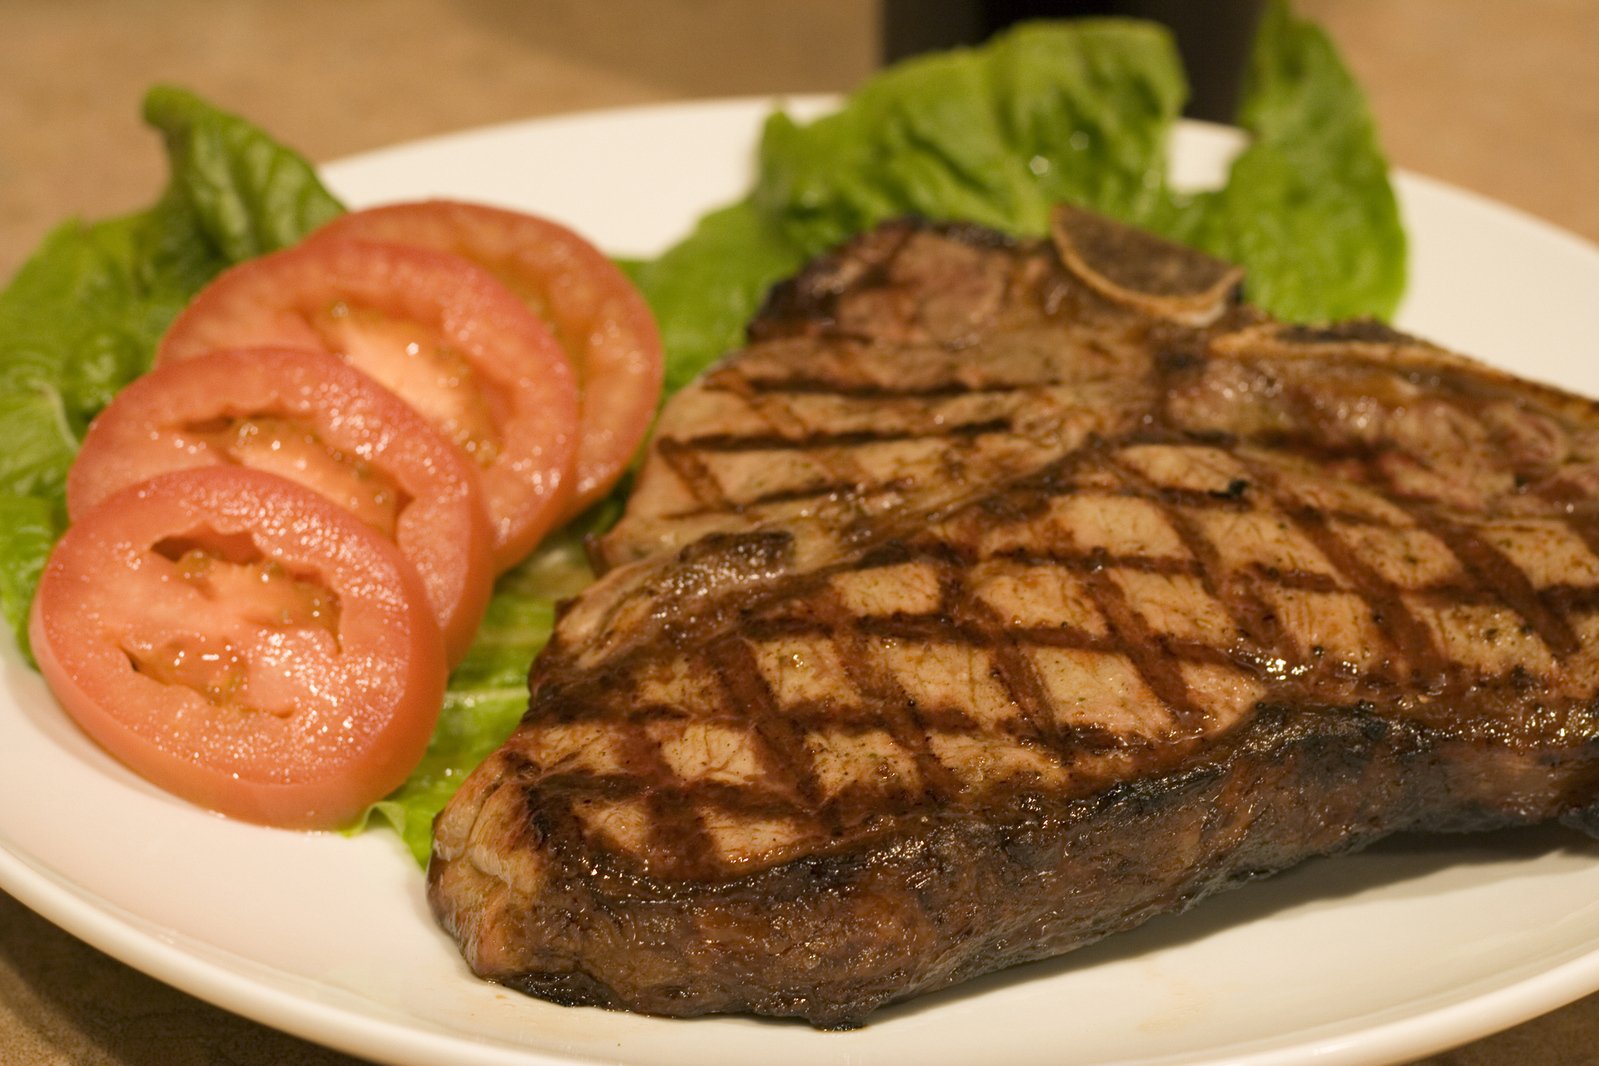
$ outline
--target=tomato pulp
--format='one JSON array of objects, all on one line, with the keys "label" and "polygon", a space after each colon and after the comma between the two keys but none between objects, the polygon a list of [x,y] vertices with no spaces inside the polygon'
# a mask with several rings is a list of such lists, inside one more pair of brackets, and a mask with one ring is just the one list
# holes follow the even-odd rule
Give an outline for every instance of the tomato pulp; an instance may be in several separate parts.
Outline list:
[{"label": "tomato pulp", "polygon": [[481,265],[502,281],[550,327],[571,360],[580,382],[580,435],[575,460],[573,494],[563,509],[563,518],[571,518],[605,494],[619,478],[644,440],[658,403],[663,379],[663,352],[657,325],[641,294],[616,265],[585,238],[558,223],[524,213],[477,204],[438,200],[386,205],[342,215],[313,234],[311,239],[362,239],[405,244],[460,255]]},{"label": "tomato pulp", "polygon": [[405,780],[426,750],[442,699],[447,673],[440,634],[419,579],[393,543],[315,492],[275,476],[233,465],[170,472],[112,494],[72,525],[57,544],[41,576],[30,619],[30,640],[39,668],[63,707],[96,742],[152,783],[193,802],[237,818],[291,828],[329,828],[346,824]]},{"label": "tomato pulp", "polygon": [[475,467],[416,411],[366,376],[326,353],[271,348],[226,350],[161,365],[124,388],[91,424],[67,479],[68,516],[77,521],[114,492],[160,473],[197,466],[234,464],[267,471],[310,487],[395,542],[421,577],[443,633],[449,662],[458,663],[473,639],[491,593],[494,574],[488,521]]},{"label": "tomato pulp", "polygon": [[157,364],[198,357],[219,349],[254,346],[292,347],[333,353],[401,397],[472,458],[478,467],[490,519],[496,568],[503,571],[522,559],[560,518],[571,493],[571,472],[578,431],[578,392],[569,362],[547,327],[487,271],[457,256],[424,249],[365,241],[328,239],[311,241],[229,268],[203,289],[177,318],[158,345]]}]

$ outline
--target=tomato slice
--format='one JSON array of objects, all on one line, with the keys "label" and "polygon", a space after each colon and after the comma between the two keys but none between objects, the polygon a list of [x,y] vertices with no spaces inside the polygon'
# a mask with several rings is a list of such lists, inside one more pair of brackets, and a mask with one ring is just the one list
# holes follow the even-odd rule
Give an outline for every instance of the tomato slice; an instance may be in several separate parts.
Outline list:
[{"label": "tomato slice", "polygon": [[313,491],[273,475],[232,466],[205,467],[164,474],[112,495],[67,529],[42,572],[29,624],[32,649],[42,673],[65,710],[106,750],[159,787],[233,817],[295,829],[343,826],[406,779],[424,752],[441,704],[446,677],[441,639],[418,578],[393,543]]},{"label": "tomato slice", "polygon": [[114,492],[163,472],[203,465],[233,464],[269,471],[312,488],[396,543],[421,577],[443,634],[449,663],[458,663],[472,642],[491,593],[494,574],[489,526],[476,470],[467,458],[403,400],[328,353],[285,349],[233,349],[162,365],[126,386],[91,424],[67,480],[68,514],[75,522]]},{"label": "tomato slice", "polygon": [[473,458],[480,469],[499,571],[519,562],[559,518],[568,499],[578,423],[576,383],[568,361],[547,327],[487,271],[457,256],[417,248],[351,240],[319,240],[238,264],[215,278],[176,319],[158,346],[158,364],[193,358],[225,347],[282,346],[332,352],[402,397]]},{"label": "tomato slice", "polygon": [[581,436],[576,450],[574,494],[563,512],[570,518],[602,496],[615,483],[644,440],[658,402],[663,380],[662,344],[654,317],[638,290],[618,267],[585,238],[555,222],[523,213],[476,204],[438,200],[387,205],[346,214],[325,225],[312,238],[358,238],[413,245],[465,256],[491,271],[548,323],[571,360],[581,385]]}]

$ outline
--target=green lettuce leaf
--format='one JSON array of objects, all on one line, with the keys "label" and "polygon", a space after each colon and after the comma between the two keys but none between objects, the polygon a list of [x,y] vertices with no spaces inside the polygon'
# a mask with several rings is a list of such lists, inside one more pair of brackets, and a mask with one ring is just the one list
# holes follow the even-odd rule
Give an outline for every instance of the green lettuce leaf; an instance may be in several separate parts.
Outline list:
[{"label": "green lettuce leaf", "polygon": [[591,520],[578,522],[546,540],[527,561],[500,578],[473,647],[451,676],[439,719],[424,759],[402,787],[372,808],[357,830],[376,818],[398,832],[417,861],[425,865],[430,851],[432,822],[469,772],[505,740],[525,712],[529,699],[528,677],[532,662],[552,634],[558,601],[577,592],[593,578],[583,550],[583,536],[594,527]]},{"label": "green lettuce leaf", "polygon": [[1090,202],[1119,217],[1140,220],[1160,205],[1167,135],[1187,95],[1178,55],[1167,34],[1153,24],[1123,19],[1028,23],[981,47],[922,56],[890,68],[858,89],[841,110],[802,127],[780,112],[767,123],[760,148],[755,198],[796,246],[807,251],[829,247],[887,219],[905,215],[975,222],[1014,232],[1044,232],[1052,205],[1062,200]]},{"label": "green lettuce leaf", "polygon": [[172,177],[156,204],[146,211],[92,224],[72,220],[54,229],[0,295],[0,430],[7,447],[0,449],[0,516],[27,515],[27,521],[0,534],[0,606],[26,648],[22,626],[42,562],[63,525],[65,476],[87,423],[121,387],[149,367],[159,335],[197,290],[229,264],[288,245],[343,209],[320,183],[310,165],[252,125],[178,88],[156,87],[145,98],[145,119],[166,138]]},{"label": "green lettuce leaf", "polygon": [[882,72],[849,97],[838,111],[804,125],[780,111],[767,121],[759,147],[755,185],[746,199],[710,216],[660,259],[635,266],[635,277],[658,315],[667,344],[669,384],[679,385],[738,343],[771,282],[863,229],[898,216],[974,221],[1020,235],[1044,233],[1051,205],[1067,200],[1212,251],[1245,267],[1247,296],[1265,309],[1293,321],[1391,315],[1404,289],[1406,248],[1387,168],[1364,98],[1325,35],[1279,0],[1268,6],[1252,55],[1238,121],[1251,139],[1222,189],[1194,196],[1175,190],[1169,181],[1168,146],[1188,91],[1179,56],[1164,28],[1143,21],[1108,19],[1024,23],[982,46],[912,59]]},{"label": "green lettuce leaf", "polygon": [[310,163],[245,120],[219,110],[192,93],[176,87],[157,86],[146,95],[143,111],[146,122],[163,134],[171,166],[171,177],[166,199],[179,201],[193,216],[202,249],[208,249],[228,265],[294,245],[308,233],[344,211],[342,204],[325,189]]},{"label": "green lettuce leaf", "polygon": [[6,621],[18,635],[24,654],[29,653],[26,637],[27,611],[46,559],[63,525],[50,502],[37,497],[0,493],[0,604]]},{"label": "green lettuce leaf", "polygon": [[1238,123],[1253,139],[1233,165],[1225,187],[1192,200],[1167,229],[1174,236],[1246,267],[1248,298],[1277,315],[1292,321],[1329,321],[1365,315],[1387,318],[1395,311],[1406,285],[1407,240],[1374,121],[1362,93],[1324,32],[1279,3],[1267,7],[1247,74]]},{"label": "green lettuce leaf", "polygon": [[687,239],[655,260],[622,264],[649,301],[659,323],[667,358],[664,385],[667,396],[678,390],[735,343],[768,288],[789,273],[805,258],[802,250],[773,225],[769,216],[748,199],[702,217]]}]

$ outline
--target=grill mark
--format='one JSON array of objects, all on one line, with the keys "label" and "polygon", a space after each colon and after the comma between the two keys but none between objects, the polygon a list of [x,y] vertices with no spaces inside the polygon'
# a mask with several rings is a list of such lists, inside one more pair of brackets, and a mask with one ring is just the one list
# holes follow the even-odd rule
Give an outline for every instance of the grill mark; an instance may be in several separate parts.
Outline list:
[{"label": "grill mark", "polygon": [[674,442],[705,452],[717,453],[848,448],[871,444],[972,437],[997,433],[1009,433],[1013,427],[1009,418],[990,418],[982,421],[953,424],[930,430],[923,428],[896,430],[864,430],[831,432],[810,432],[803,436],[791,436],[779,432],[765,435],[745,434],[708,434],[687,438],[677,438]]},{"label": "grill mark", "polygon": [[[880,639],[894,639],[924,642],[935,639],[940,642],[987,649],[997,649],[1007,644],[1119,653],[1123,645],[1115,639],[1065,625],[1054,627],[1025,627],[997,624],[994,630],[974,624],[953,624],[947,615],[897,615],[862,617],[854,625],[862,635]],[[818,620],[795,622],[786,620],[783,626],[756,624],[744,630],[753,639],[770,639],[779,636],[827,636],[832,632],[826,623]],[[1206,645],[1194,645],[1196,658],[1209,659],[1211,652]],[[1178,641],[1186,647],[1192,642]]]},{"label": "grill mark", "polygon": [[[1164,505],[1179,506],[1189,510],[1242,513],[1254,509],[1246,490],[1240,493],[1199,491],[1171,487],[1149,481],[1131,467],[1122,468],[1118,462],[1118,473],[1125,472],[1129,480],[1137,480],[1139,487],[1108,488],[1100,485],[1088,486],[1085,490],[1104,496],[1149,499]],[[1295,510],[1311,510],[1330,521],[1356,526],[1390,529],[1403,528],[1368,513],[1337,508],[1311,508],[1292,498],[1280,498],[1273,501],[1282,513],[1287,514]],[[1202,443],[1192,439],[1184,442],[1174,442],[1162,435],[1130,434],[1116,440],[1117,447],[1151,443]],[[1237,445],[1232,440],[1203,440],[1203,447],[1232,453]],[[1062,489],[1075,487],[1063,484]],[[1241,460],[1243,455],[1234,453]]]},{"label": "grill mark", "polygon": [[505,789],[513,789],[520,811],[519,833],[532,833],[545,839],[556,838],[577,842],[585,841],[586,835],[580,820],[569,804],[563,802],[534,804],[535,783],[542,785],[544,778],[535,764],[522,753],[510,748],[502,748],[490,758],[498,761],[500,773],[498,778],[479,800],[479,811],[492,805],[498,793]]},{"label": "grill mark", "polygon": [[721,688],[733,707],[740,709],[762,743],[757,746],[759,760],[775,781],[784,782],[804,800],[807,807],[814,809],[820,805],[822,793],[801,734],[782,712],[746,640],[734,635],[718,640],[706,652]]},{"label": "grill mark", "polygon": [[1268,581],[1280,587],[1301,591],[1316,592],[1334,592],[1342,590],[1342,586],[1334,575],[1320,572],[1300,570],[1285,570],[1253,563],[1239,571],[1261,580]]},{"label": "grill mark", "polygon": [[810,431],[807,425],[796,413],[791,403],[779,396],[762,396],[755,393],[750,387],[748,380],[736,366],[729,366],[717,372],[717,377],[723,380],[723,387],[719,390],[735,395],[742,400],[745,406],[770,428],[773,435],[784,437],[802,437]]},{"label": "grill mark", "polygon": [[854,626],[862,634],[876,638],[905,640],[918,643],[945,642],[971,647],[990,648],[997,645],[995,630],[974,623],[969,619],[954,619],[944,614],[922,615],[895,614],[880,616],[867,616],[857,619]]},{"label": "grill mark", "polygon": [[859,477],[846,477],[807,486],[782,489],[759,494],[739,504],[731,504],[720,509],[712,507],[702,511],[679,512],[669,517],[694,517],[731,509],[758,509],[783,504],[814,500],[865,495],[872,495],[901,490],[908,486],[898,478],[880,483],[865,483]]},{"label": "grill mark", "polygon": [[1551,605],[1553,609],[1566,616],[1590,613],[1599,611],[1599,587],[1591,586],[1575,586],[1567,584],[1547,586],[1539,594]]},{"label": "grill mark", "polygon": [[995,610],[974,594],[970,585],[959,570],[946,566],[940,576],[944,591],[942,600],[948,614],[960,620],[968,620],[973,628],[986,635],[993,650],[991,675],[1017,711],[1028,732],[1064,761],[1066,753],[1065,739],[1058,727],[1051,703],[1030,659],[1006,628]]},{"label": "grill mark", "polygon": [[[1412,674],[1438,675],[1444,659],[1427,625],[1412,614],[1403,602],[1403,591],[1365,563],[1352,548],[1336,534],[1324,512],[1308,505],[1283,508],[1283,513],[1349,584],[1352,590],[1373,610],[1373,622],[1393,643],[1398,652],[1409,664]],[[1273,499],[1293,498],[1283,490],[1278,471],[1236,451],[1233,457],[1243,464],[1257,483],[1269,487]]]},{"label": "grill mark", "polygon": [[[777,714],[795,733],[820,732],[851,736],[883,729],[884,725],[875,708],[864,704],[857,706],[828,699],[800,701],[780,709]],[[596,708],[573,719],[580,721],[620,722],[630,729],[645,730],[652,722],[689,720],[697,717],[681,708],[652,703],[620,716],[613,709]],[[647,780],[630,772],[610,775],[587,770],[546,772],[540,780],[567,783],[607,779],[617,794],[637,794],[649,787]],[[963,717],[961,727],[945,731],[977,733],[978,729]],[[819,627],[819,632],[832,633]]]},{"label": "grill mark", "polygon": [[594,799],[617,800],[636,797],[645,791],[645,784],[638,776],[625,773],[607,773],[584,770],[556,770],[543,773],[539,779],[540,791],[563,794],[574,799]]},{"label": "grill mark", "polygon": [[[1162,652],[1157,636],[1144,623],[1140,614],[1129,605],[1123,592],[1110,577],[1103,553],[1084,552],[1069,528],[1055,522],[1046,533],[1051,554],[1059,553],[1090,560],[1079,579],[1106,622],[1111,639],[1107,642],[1112,650],[1126,657],[1156,698],[1162,702],[1180,725],[1189,727],[1204,721],[1205,711],[1193,702],[1176,664]],[[1094,447],[1077,454],[1085,461],[1090,452],[1103,452],[1108,442],[1098,441]]]},{"label": "grill mark", "polygon": [[[1486,606],[1508,606],[1503,595],[1493,588],[1455,582],[1439,582],[1407,590],[1407,598],[1425,600],[1443,605]],[[1562,615],[1587,609],[1591,606],[1599,606],[1599,590],[1566,585],[1535,591],[1538,598],[1546,603],[1551,612]]]},{"label": "grill mark", "polygon": [[[785,795],[721,781],[708,780],[646,789],[637,777],[625,774],[581,773],[549,773],[540,779],[539,790],[564,793],[573,800],[625,800],[654,792],[667,795],[667,803],[677,809],[689,809],[702,802],[714,805],[729,814],[754,818],[773,817],[804,819],[812,815],[811,808],[799,805]],[[665,852],[683,863],[701,867],[720,863],[706,836],[706,851],[694,854],[682,849]],[[589,834],[577,814],[571,811],[570,816],[578,836]]]},{"label": "grill mark", "polygon": [[[872,707],[843,707],[831,701],[808,701],[790,706],[784,713],[796,726],[810,732],[822,732],[837,736],[859,736],[884,729],[884,723]],[[981,732],[978,724],[962,716],[957,720],[940,722],[940,732],[956,732],[974,734]],[[924,725],[930,725],[937,716],[937,709],[920,708],[919,719]]]},{"label": "grill mark", "polygon": [[911,486],[902,479],[894,479],[878,484],[862,484],[858,481],[836,480],[817,486],[779,490],[757,496],[743,503],[720,506],[701,507],[663,513],[660,518],[666,522],[736,514],[759,516],[761,509],[810,500],[820,502],[843,499],[865,502],[885,496],[901,494]]},{"label": "grill mark", "polygon": [[1191,727],[1204,721],[1205,710],[1193,702],[1175,661],[1164,653],[1157,635],[1144,624],[1142,617],[1127,601],[1126,596],[1104,570],[1086,574],[1083,580],[1108,626],[1117,639],[1108,643],[1107,649],[1123,655],[1131,664],[1157,699],[1164,703],[1180,727]]},{"label": "grill mark", "polygon": [[[1154,502],[1193,558],[1191,573],[1204,591],[1221,605],[1236,631],[1259,650],[1286,649],[1293,643],[1279,622],[1272,607],[1259,596],[1252,581],[1243,578],[1247,575],[1264,576],[1264,568],[1252,566],[1236,573],[1230,573],[1215,546],[1202,532],[1197,522],[1183,509],[1162,503],[1154,486],[1142,475],[1113,456],[1110,461],[1117,472],[1131,483],[1145,489],[1144,496]],[[1296,587],[1319,587],[1324,581],[1323,576],[1296,571],[1272,576]],[[1236,501],[1208,499],[1207,503],[1213,506],[1224,502],[1229,506]],[[1275,504],[1277,498],[1268,495],[1268,501]]]},{"label": "grill mark", "polygon": [[1566,524],[1582,541],[1590,553],[1599,556],[1599,511],[1587,510],[1573,510],[1573,512],[1564,516]]},{"label": "grill mark", "polygon": [[[1124,644],[1118,638],[1099,635],[1072,626],[1034,627],[1010,626],[996,620],[993,628],[970,621],[954,621],[947,615],[895,615],[859,617],[853,625],[863,636],[919,642],[935,641],[967,647],[1000,650],[1008,644],[1117,653],[1124,651]],[[750,639],[763,640],[786,636],[828,636],[833,632],[828,622],[817,619],[802,620],[785,619],[772,622],[756,621],[742,630]],[[1182,638],[1165,638],[1172,648],[1187,649],[1193,661],[1220,662],[1236,661],[1228,652]],[[639,714],[651,708],[640,708]]]},{"label": "grill mark", "polygon": [[855,628],[853,618],[830,588],[824,588],[815,596],[816,613],[828,631],[835,635],[835,647],[846,676],[865,701],[881,714],[880,723],[894,741],[910,753],[928,793],[935,799],[946,799],[959,791],[959,781],[932,751],[926,726],[915,703],[884,664],[879,662],[866,642],[866,634]]},{"label": "grill mark", "polygon": [[[1117,654],[1125,652],[1125,642],[1114,636],[1097,634],[1071,626],[1031,627],[1000,625],[996,631],[973,625],[952,625],[948,615],[900,615],[864,617],[856,624],[862,633],[873,637],[920,641],[935,637],[942,642],[997,650],[1012,644],[1018,649],[1051,648]],[[1160,638],[1166,653],[1183,662],[1204,665],[1257,665],[1275,660],[1278,656],[1268,649],[1225,648],[1182,636],[1164,635]],[[744,630],[752,639],[768,639],[778,636],[827,636],[831,631],[818,620],[783,620],[783,624],[759,623]],[[1599,589],[1585,601],[1599,611]],[[817,713],[839,715],[841,709],[829,704]],[[806,713],[800,704],[785,710],[790,717]],[[1381,675],[1366,673],[1354,677],[1382,683]],[[653,708],[641,708],[638,713],[646,713]]]},{"label": "grill mark", "polygon": [[1503,554],[1468,527],[1421,513],[1417,518],[1423,528],[1440,539],[1468,571],[1474,575],[1507,606],[1529,624],[1557,658],[1568,657],[1580,649],[1580,642],[1565,619],[1545,603],[1522,570]]},{"label": "grill mark", "polygon": [[712,473],[692,450],[671,438],[661,438],[655,444],[656,453],[691,494],[706,510],[723,511],[731,509],[733,505]]},{"label": "grill mark", "polygon": [[835,395],[843,398],[869,400],[950,398],[968,395],[1004,395],[1034,391],[1059,383],[1051,379],[1018,383],[996,383],[989,385],[972,385],[956,382],[948,382],[922,386],[895,386],[864,382],[851,384],[827,379],[796,375],[792,377],[766,379],[746,378],[747,387],[756,395]]},{"label": "grill mark", "polygon": [[[498,780],[482,798],[480,811],[493,803],[495,795],[504,789],[513,789],[519,810],[517,830],[519,843],[507,846],[527,847],[557,860],[563,857],[597,855],[601,864],[612,865],[612,854],[625,853],[625,849],[590,846],[595,837],[574,808],[573,801],[587,798],[591,775],[562,775],[554,789],[548,786],[554,775],[541,774],[536,766],[521,753],[503,747],[497,754],[502,772]],[[606,791],[603,795],[625,797],[637,794],[637,782],[629,779],[626,790]]]},{"label": "grill mark", "polygon": [[703,876],[704,859],[714,852],[709,836],[689,796],[684,796],[684,790],[674,784],[675,776],[665,761],[657,742],[643,729],[620,730],[620,759],[637,783],[646,807],[648,839],[646,853],[652,856],[669,856],[673,866],[687,875]]},{"label": "grill mark", "polygon": [[[1003,560],[1031,567],[1057,567],[1080,573],[1107,568],[1173,576],[1186,576],[1204,580],[1207,576],[1205,556],[1214,556],[1213,546],[1206,545],[1203,553],[1195,550],[1195,544],[1203,544],[1204,539],[1197,526],[1185,517],[1173,517],[1172,522],[1186,548],[1196,557],[1187,559],[1163,556],[1125,556],[1101,552],[1092,552],[1076,555],[1046,554],[1024,548],[1008,549],[985,556],[984,560]],[[1250,562],[1235,573],[1258,577],[1286,587],[1304,591],[1336,591],[1340,586],[1332,575],[1313,571],[1277,569]],[[1184,529],[1191,528],[1194,540],[1184,536]]]},{"label": "grill mark", "polygon": [[981,557],[981,561],[1004,561],[1037,568],[1063,568],[1078,574],[1104,568],[1112,568],[1179,576],[1199,576],[1199,564],[1196,559],[1165,556],[1126,556],[1100,551],[1067,553],[1059,551],[1052,545],[1047,552],[1024,547],[1004,549]]},{"label": "grill mark", "polygon": [[[692,793],[697,799],[710,804],[731,815],[754,818],[784,818],[815,823],[816,804],[802,804],[781,792],[771,791],[723,781],[703,781],[694,783]],[[714,861],[721,862],[719,855]]]}]

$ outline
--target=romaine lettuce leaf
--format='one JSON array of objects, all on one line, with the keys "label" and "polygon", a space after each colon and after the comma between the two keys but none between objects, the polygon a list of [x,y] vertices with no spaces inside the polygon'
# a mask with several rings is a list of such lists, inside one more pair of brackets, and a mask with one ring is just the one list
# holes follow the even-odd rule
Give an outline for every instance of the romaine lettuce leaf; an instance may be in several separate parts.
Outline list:
[{"label": "romaine lettuce leaf", "polygon": [[24,653],[28,652],[26,641],[27,611],[49,552],[63,527],[53,504],[38,497],[0,492],[0,604],[6,621],[19,636]]},{"label": "romaine lettuce leaf", "polygon": [[780,112],[767,123],[760,149],[755,199],[799,249],[819,251],[894,216],[975,222],[1015,232],[1044,232],[1052,206],[1062,200],[1090,202],[1117,216],[1137,221],[1159,206],[1165,169],[1165,141],[1187,95],[1178,55],[1167,34],[1155,24],[1124,19],[1028,23],[979,48],[935,53],[887,69],[852,95],[841,110],[802,127]]},{"label": "romaine lettuce leaf", "polygon": [[582,545],[583,536],[593,526],[581,520],[545,541],[526,562],[501,577],[473,646],[451,676],[437,726],[424,759],[402,787],[372,808],[362,826],[375,816],[398,832],[418,862],[425,864],[430,850],[432,821],[470,771],[505,740],[525,712],[529,700],[528,677],[533,658],[552,635],[558,599],[575,594],[593,578]]},{"label": "romaine lettuce leaf", "polygon": [[1246,267],[1248,298],[1280,317],[1294,321],[1327,321],[1365,315],[1387,318],[1395,311],[1406,284],[1407,241],[1378,135],[1363,94],[1323,31],[1279,3],[1267,7],[1247,74],[1238,123],[1253,139],[1234,163],[1226,186],[1190,201],[1167,228],[1171,235]]},{"label": "romaine lettuce leaf", "polygon": [[305,161],[244,120],[216,109],[180,88],[153,88],[145,100],[145,118],[166,137],[172,178],[157,203],[146,211],[92,224],[70,221],[56,228],[0,294],[0,492],[0,515],[27,515],[27,522],[0,535],[0,606],[26,648],[23,624],[38,572],[64,521],[64,479],[86,425],[122,385],[149,367],[159,335],[196,290],[231,263],[284,246],[342,210]]},{"label": "romaine lettuce leaf", "polygon": [[702,217],[689,238],[656,259],[621,264],[648,298],[660,326],[667,357],[664,386],[668,396],[683,386],[738,338],[767,289],[803,261],[803,252],[774,225],[769,215],[747,199]]},{"label": "romaine lettuce leaf", "polygon": [[748,198],[712,216],[660,259],[637,266],[634,274],[658,315],[667,341],[669,383],[680,384],[741,341],[743,325],[757,310],[769,283],[856,232],[896,216],[975,221],[1018,234],[1042,234],[1053,203],[1071,201],[1213,251],[1245,267],[1247,296],[1265,309],[1295,322],[1392,313],[1405,287],[1405,244],[1386,164],[1362,95],[1324,34],[1279,1],[1269,5],[1254,47],[1238,121],[1253,140],[1236,162],[1224,189],[1197,196],[1176,191],[1169,181],[1167,149],[1187,93],[1179,56],[1165,30],[1149,22],[1109,19],[1024,23],[982,46],[911,59],[878,75],[849,97],[839,111],[803,125],[781,112],[768,119],[759,148],[757,178]]}]

